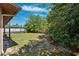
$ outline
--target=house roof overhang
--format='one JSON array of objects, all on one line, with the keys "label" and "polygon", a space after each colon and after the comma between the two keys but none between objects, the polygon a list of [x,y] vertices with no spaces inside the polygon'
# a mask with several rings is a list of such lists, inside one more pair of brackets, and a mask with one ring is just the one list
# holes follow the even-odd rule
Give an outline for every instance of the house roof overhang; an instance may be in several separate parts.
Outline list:
[{"label": "house roof overhang", "polygon": [[15,4],[7,3],[0,3],[1,15],[2,13],[3,19],[3,28],[11,19],[12,18],[17,14],[17,11],[18,13],[21,9],[21,8],[16,6]]}]

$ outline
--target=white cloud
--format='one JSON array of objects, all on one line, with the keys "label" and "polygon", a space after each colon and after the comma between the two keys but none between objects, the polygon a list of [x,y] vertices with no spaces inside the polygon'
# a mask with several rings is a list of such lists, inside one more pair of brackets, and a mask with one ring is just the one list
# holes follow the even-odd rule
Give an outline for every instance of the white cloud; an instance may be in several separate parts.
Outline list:
[{"label": "white cloud", "polygon": [[40,14],[33,14],[37,16],[38,15],[42,17],[46,17],[48,15]]},{"label": "white cloud", "polygon": [[44,8],[42,8],[31,6],[27,6],[25,5],[20,7],[22,7],[22,10],[28,11],[39,12],[47,12],[49,11]]}]

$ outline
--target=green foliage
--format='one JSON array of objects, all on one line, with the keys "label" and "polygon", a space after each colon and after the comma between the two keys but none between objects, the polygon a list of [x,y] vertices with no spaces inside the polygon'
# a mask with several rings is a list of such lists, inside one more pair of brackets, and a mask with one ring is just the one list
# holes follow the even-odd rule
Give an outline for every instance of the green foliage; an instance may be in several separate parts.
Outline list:
[{"label": "green foliage", "polygon": [[26,31],[29,32],[44,32],[47,28],[48,27],[47,24],[47,20],[37,15],[38,16],[30,15],[29,19],[26,23],[25,26]]},{"label": "green foliage", "polygon": [[49,11],[48,17],[49,29],[48,31],[50,36],[52,36],[53,40],[57,43],[63,46],[64,47],[70,47],[74,44],[79,42],[79,4],[53,4],[53,8],[52,6],[50,13]]}]

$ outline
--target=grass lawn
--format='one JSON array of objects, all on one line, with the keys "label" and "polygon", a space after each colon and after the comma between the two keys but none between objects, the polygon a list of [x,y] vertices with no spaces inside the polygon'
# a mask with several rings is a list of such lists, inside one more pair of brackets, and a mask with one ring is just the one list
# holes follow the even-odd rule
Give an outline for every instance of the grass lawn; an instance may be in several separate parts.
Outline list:
[{"label": "grass lawn", "polygon": [[40,33],[11,33],[11,37],[13,41],[14,41],[19,45],[23,46],[24,45],[28,45],[29,44],[29,40],[35,40],[39,41],[38,37],[40,37],[38,36],[43,34]]}]

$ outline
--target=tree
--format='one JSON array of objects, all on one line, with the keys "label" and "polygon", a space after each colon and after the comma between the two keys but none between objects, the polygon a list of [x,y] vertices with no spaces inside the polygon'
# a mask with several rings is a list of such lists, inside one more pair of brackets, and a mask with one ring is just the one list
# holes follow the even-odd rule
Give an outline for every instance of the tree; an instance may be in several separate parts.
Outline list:
[{"label": "tree", "polygon": [[35,15],[30,15],[28,20],[25,25],[25,28],[27,32],[42,32],[46,30],[47,28],[47,20],[46,19],[39,16],[40,15],[34,16]]},{"label": "tree", "polygon": [[79,43],[79,4],[53,4],[53,8],[52,6],[51,10],[48,15],[48,16],[49,30],[49,32],[48,30],[50,37],[51,35],[53,39],[54,37],[54,41],[60,45],[64,47],[70,47],[76,43]]}]

